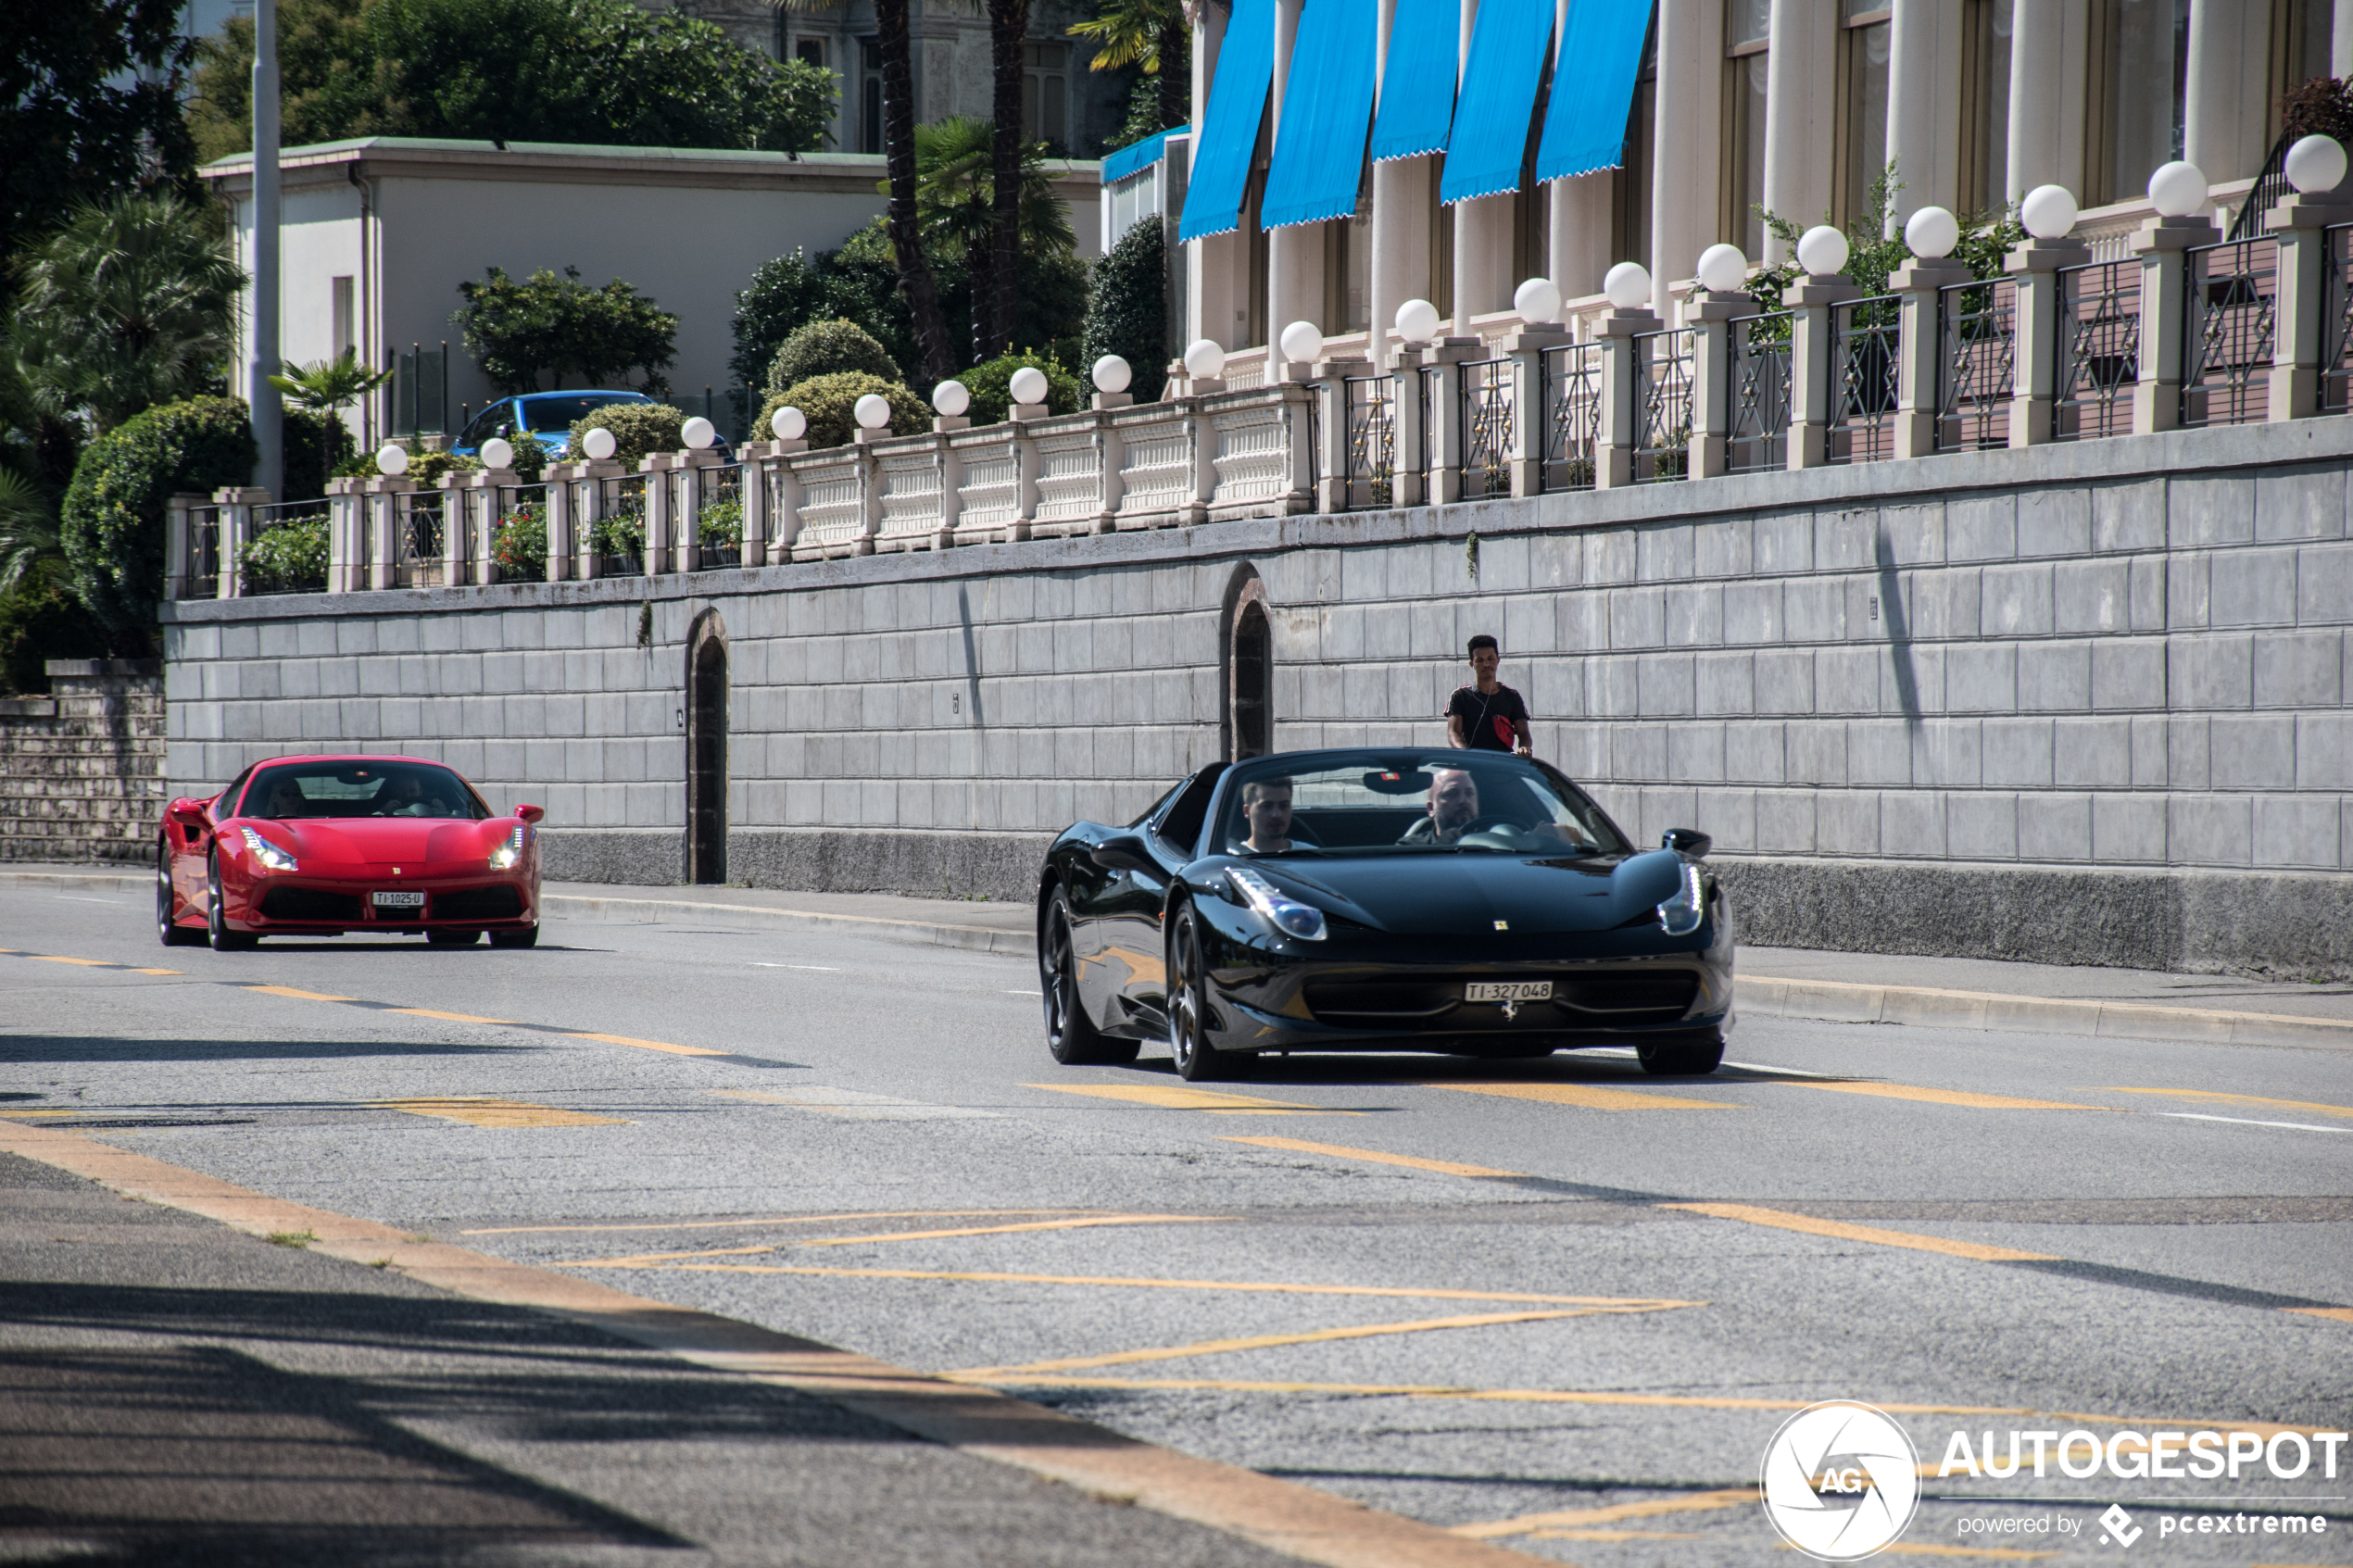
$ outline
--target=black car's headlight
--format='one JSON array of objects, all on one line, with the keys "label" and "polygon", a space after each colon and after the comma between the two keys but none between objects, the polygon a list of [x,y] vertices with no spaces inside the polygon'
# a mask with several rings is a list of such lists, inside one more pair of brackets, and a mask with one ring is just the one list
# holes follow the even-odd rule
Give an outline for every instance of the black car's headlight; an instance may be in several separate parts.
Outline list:
[{"label": "black car's headlight", "polygon": [[1323,940],[1327,934],[1324,912],[1288,895],[1256,871],[1243,867],[1228,867],[1227,875],[1247,904],[1273,925],[1279,934],[1303,940]]},{"label": "black car's headlight", "polygon": [[254,860],[264,869],[278,872],[295,872],[297,868],[297,859],[293,854],[251,828],[247,827],[240,830]]},{"label": "black car's headlight", "polygon": [[1694,933],[1702,922],[1705,913],[1705,897],[1699,867],[1687,862],[1682,868],[1682,880],[1676,895],[1655,907],[1662,929],[1668,935],[1680,936]]},{"label": "black car's headlight", "polygon": [[527,839],[528,825],[519,824],[503,843],[494,849],[488,858],[490,869],[503,871],[513,867],[520,858]]}]

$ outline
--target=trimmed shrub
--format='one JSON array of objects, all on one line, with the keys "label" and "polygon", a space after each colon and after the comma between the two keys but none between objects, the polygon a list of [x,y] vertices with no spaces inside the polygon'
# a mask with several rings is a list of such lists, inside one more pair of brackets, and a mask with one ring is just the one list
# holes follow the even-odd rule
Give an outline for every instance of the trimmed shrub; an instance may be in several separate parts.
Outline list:
[{"label": "trimmed shrub", "polygon": [[673,453],[685,446],[683,430],[686,415],[666,404],[633,403],[611,404],[593,410],[573,424],[570,431],[572,459],[580,461],[586,456],[581,442],[588,431],[600,428],[610,430],[616,439],[615,460],[633,472],[644,458],[656,453]]},{"label": "trimmed shrub", "polygon": [[243,399],[203,397],[152,408],[93,441],[82,454],[63,503],[60,532],[73,591],[105,629],[114,656],[138,658],[151,655],[166,555],[166,513],[169,497],[176,492],[209,492],[247,483],[258,457]]},{"label": "trimmed shrub", "polygon": [[515,453],[511,466],[522,483],[541,483],[545,467],[551,458],[547,448],[531,432],[519,431],[507,438]]},{"label": "trimmed shrub", "polygon": [[854,371],[902,383],[903,370],[880,341],[857,323],[843,319],[811,322],[793,331],[782,344],[769,368],[766,388],[771,393],[824,375]]},{"label": "trimmed shrub", "polygon": [[283,482],[280,501],[301,501],[323,498],[325,479],[335,474],[356,456],[356,443],[349,430],[337,416],[288,404],[283,410]]},{"label": "trimmed shrub", "polygon": [[812,448],[849,444],[857,427],[853,410],[859,398],[870,393],[882,395],[891,405],[890,429],[898,435],[928,432],[931,410],[912,390],[900,383],[861,372],[842,372],[811,379],[771,395],[761,411],[758,428],[763,440],[769,436],[769,421],[776,409],[788,405],[799,408],[808,421],[807,439]]},{"label": "trimmed shrub", "polygon": [[1133,373],[1129,393],[1139,402],[1157,400],[1164,387],[1170,351],[1166,323],[1164,238],[1162,222],[1152,220],[1133,224],[1095,269],[1082,352],[1082,366],[1089,367],[1103,355],[1115,354],[1127,360]]},{"label": "trimmed shrub", "polygon": [[960,377],[971,394],[970,418],[975,425],[1000,422],[1009,418],[1011,403],[1009,385],[1015,370],[1033,366],[1045,373],[1049,383],[1048,411],[1052,414],[1075,413],[1086,406],[1086,392],[1079,379],[1057,360],[1031,351],[1005,355],[963,371]]},{"label": "trimmed shrub", "polygon": [[51,690],[44,664],[50,659],[92,659],[107,657],[110,645],[104,627],[62,585],[34,573],[0,596],[0,692],[40,696]]},{"label": "trimmed shrub", "polygon": [[244,545],[239,553],[240,580],[245,592],[259,595],[324,589],[329,563],[330,520],[325,512],[282,521]]},{"label": "trimmed shrub", "polygon": [[447,473],[480,471],[484,466],[477,458],[447,452],[413,452],[404,477],[408,482],[424,489],[433,489],[440,477]]}]

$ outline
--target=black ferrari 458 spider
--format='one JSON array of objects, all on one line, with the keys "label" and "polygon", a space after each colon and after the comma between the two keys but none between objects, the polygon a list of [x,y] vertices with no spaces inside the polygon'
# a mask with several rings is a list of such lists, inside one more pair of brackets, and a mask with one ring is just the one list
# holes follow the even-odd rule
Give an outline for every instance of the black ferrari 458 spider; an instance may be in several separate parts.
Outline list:
[{"label": "black ferrari 458 spider", "polygon": [[1038,897],[1038,943],[1049,1047],[1063,1064],[1132,1061],[1145,1040],[1164,1040],[1187,1080],[1242,1073],[1262,1052],[1406,1050],[1532,1058],[1574,1046],[1631,1046],[1652,1073],[1708,1073],[1718,1064],[1732,1015],[1734,935],[1730,912],[1705,860],[1710,838],[1679,828],[1656,849],[1641,851],[1576,784],[1544,763],[1480,751],[1378,746],[1278,754],[1203,768],[1124,828],[1080,822],[1058,836],[1042,867]]}]

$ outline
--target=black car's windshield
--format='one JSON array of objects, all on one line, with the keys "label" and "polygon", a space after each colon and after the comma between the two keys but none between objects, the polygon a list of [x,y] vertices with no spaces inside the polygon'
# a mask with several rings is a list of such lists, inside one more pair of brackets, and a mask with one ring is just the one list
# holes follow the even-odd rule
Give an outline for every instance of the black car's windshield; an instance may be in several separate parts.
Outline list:
[{"label": "black car's windshield", "polygon": [[1316,856],[1458,852],[1589,855],[1626,853],[1630,847],[1597,806],[1565,777],[1541,764],[1498,754],[1456,750],[1428,752],[1370,750],[1269,758],[1237,765],[1229,778],[1216,834],[1204,852]]},{"label": "black car's windshield", "polygon": [[596,409],[618,404],[647,401],[635,394],[608,393],[563,396],[529,397],[522,400],[522,417],[527,429],[535,433],[565,433],[578,420]]},{"label": "black car's windshield", "polygon": [[316,818],[427,818],[479,820],[491,816],[489,809],[461,778],[446,768],[420,763],[358,761],[289,764],[260,770],[245,793],[242,815],[280,821]]}]

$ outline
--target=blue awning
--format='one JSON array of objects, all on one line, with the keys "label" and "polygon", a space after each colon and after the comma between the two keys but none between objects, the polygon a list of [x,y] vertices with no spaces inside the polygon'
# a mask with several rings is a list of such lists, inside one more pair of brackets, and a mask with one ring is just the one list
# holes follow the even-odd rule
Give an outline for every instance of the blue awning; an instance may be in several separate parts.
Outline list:
[{"label": "blue awning", "polygon": [[1371,157],[1375,162],[1440,152],[1446,146],[1452,118],[1459,59],[1460,0],[1396,0],[1378,110],[1371,143]]},{"label": "blue awning", "polygon": [[1572,0],[1535,170],[1541,182],[1614,169],[1621,164],[1636,76],[1650,20],[1650,0]]},{"label": "blue awning", "polygon": [[1268,230],[1347,216],[1355,210],[1375,90],[1378,14],[1370,0],[1306,0],[1293,45],[1263,207],[1263,226]]},{"label": "blue awning", "polygon": [[1101,160],[1101,183],[1109,185],[1158,163],[1166,155],[1166,143],[1171,137],[1189,133],[1189,127],[1180,126],[1159,132],[1108,155]]},{"label": "blue awning", "polygon": [[1554,0],[1480,0],[1441,181],[1441,202],[1448,204],[1518,190],[1537,89],[1550,51]]},{"label": "blue awning", "polygon": [[1179,238],[1188,242],[1237,230],[1259,131],[1271,82],[1274,33],[1274,0],[1235,0],[1219,54],[1208,107],[1195,148]]}]

